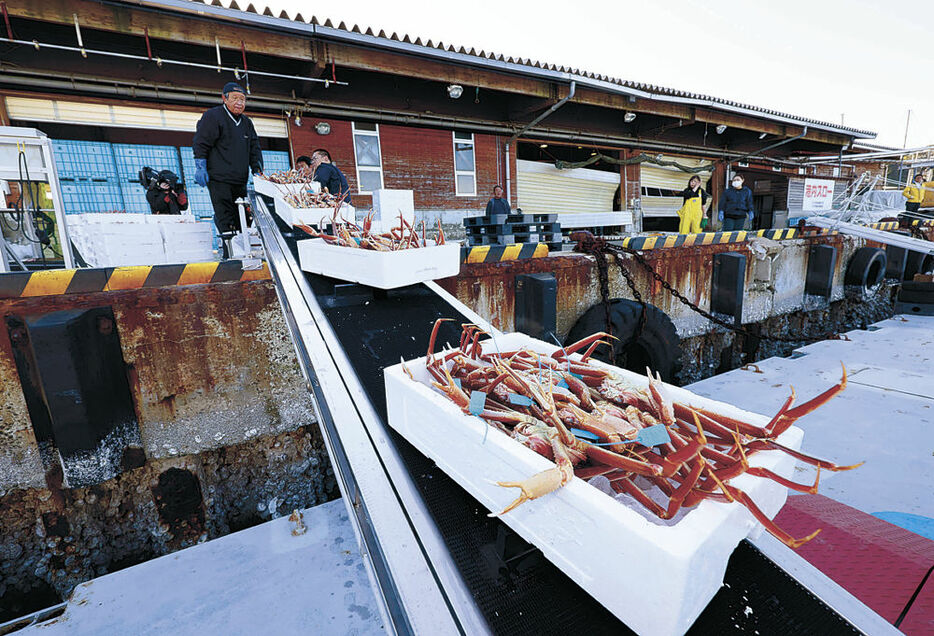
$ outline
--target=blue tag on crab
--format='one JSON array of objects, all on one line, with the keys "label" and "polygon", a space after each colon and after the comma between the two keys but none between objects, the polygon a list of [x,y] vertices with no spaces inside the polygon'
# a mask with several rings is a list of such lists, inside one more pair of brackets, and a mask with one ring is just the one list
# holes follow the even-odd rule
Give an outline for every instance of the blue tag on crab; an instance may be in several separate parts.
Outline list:
[{"label": "blue tag on crab", "polygon": [[528,397],[523,395],[511,393],[507,395],[510,403],[520,406],[529,406],[533,404],[532,400]]},{"label": "blue tag on crab", "polygon": [[639,430],[636,441],[646,447],[651,447],[669,443],[671,440],[667,428],[662,424],[658,424]]},{"label": "blue tag on crab", "polygon": [[559,377],[557,383],[556,381],[555,386],[565,389],[569,389],[569,385],[567,383],[564,379]]},{"label": "blue tag on crab", "polygon": [[595,443],[599,438],[594,434],[574,428],[569,429],[572,434],[591,443],[596,446],[615,446],[630,443],[638,443],[646,447],[652,447],[668,443],[671,441],[667,428],[662,423],[639,430],[636,438],[631,440],[627,440],[620,442],[611,442]]},{"label": "blue tag on crab", "polygon": [[572,372],[570,372],[570,375],[580,380],[583,380],[583,375]]},{"label": "blue tag on crab", "polygon": [[475,390],[471,392],[468,410],[472,415],[480,415],[484,409],[487,393]]},{"label": "blue tag on crab", "polygon": [[574,428],[573,427],[569,429],[572,434],[577,437],[583,439],[587,441],[595,441],[600,440],[598,436],[585,430]]}]

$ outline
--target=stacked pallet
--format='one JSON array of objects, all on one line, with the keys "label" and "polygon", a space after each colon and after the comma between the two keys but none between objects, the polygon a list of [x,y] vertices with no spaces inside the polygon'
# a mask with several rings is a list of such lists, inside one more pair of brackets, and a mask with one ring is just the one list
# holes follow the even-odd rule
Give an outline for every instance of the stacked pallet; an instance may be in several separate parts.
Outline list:
[{"label": "stacked pallet", "polygon": [[562,242],[561,228],[556,214],[494,214],[477,217],[468,217],[463,220],[468,247],[492,245],[508,245],[528,243],[547,243],[550,250],[560,250]]}]

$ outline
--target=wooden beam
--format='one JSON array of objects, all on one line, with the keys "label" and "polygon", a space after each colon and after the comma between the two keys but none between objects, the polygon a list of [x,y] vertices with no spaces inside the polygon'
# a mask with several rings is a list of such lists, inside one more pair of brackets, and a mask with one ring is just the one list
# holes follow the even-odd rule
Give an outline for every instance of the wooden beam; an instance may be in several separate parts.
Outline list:
[{"label": "wooden beam", "polygon": [[[213,49],[216,38],[222,48],[239,50],[242,42],[248,51],[261,51],[267,55],[312,61],[315,71],[324,74],[332,59],[340,71],[341,67],[409,77],[547,99],[554,99],[556,85],[553,81],[477,68],[458,64],[338,42],[321,43],[312,36],[283,33],[241,24],[233,20],[209,16],[194,4],[192,13],[170,13],[147,10],[129,5],[106,4],[88,0],[5,0],[12,20],[24,18],[71,26],[75,13],[84,27],[141,37],[142,52],[142,38],[146,27],[151,38],[205,46]],[[785,137],[800,134],[801,128],[756,117],[658,100],[638,98],[579,86],[573,102],[623,111],[631,111],[731,127]],[[850,142],[847,135],[809,129],[806,140],[839,146]]]},{"label": "wooden beam", "polygon": [[6,95],[8,94],[5,90],[0,93],[0,126],[11,126],[9,115],[6,104]]}]

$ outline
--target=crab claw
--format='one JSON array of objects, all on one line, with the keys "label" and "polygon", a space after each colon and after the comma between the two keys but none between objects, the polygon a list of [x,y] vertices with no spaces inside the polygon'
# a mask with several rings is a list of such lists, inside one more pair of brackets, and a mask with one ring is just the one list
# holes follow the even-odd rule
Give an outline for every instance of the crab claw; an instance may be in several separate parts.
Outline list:
[{"label": "crab claw", "polygon": [[499,513],[491,513],[487,516],[493,517],[505,514],[527,501],[533,500],[555,491],[568,483],[570,479],[564,471],[556,467],[541,472],[523,481],[503,482],[495,482],[499,487],[518,488],[522,491],[519,497]]}]

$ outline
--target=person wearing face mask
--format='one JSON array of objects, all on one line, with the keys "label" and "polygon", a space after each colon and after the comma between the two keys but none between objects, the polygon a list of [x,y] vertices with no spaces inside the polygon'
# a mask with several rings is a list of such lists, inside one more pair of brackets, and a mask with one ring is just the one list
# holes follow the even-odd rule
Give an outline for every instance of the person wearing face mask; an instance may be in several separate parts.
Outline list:
[{"label": "person wearing face mask", "polygon": [[908,218],[917,218],[920,216],[929,216],[919,212],[920,207],[924,199],[925,191],[930,188],[934,187],[934,182],[925,183],[922,172],[917,172],[914,176],[912,183],[905,187],[902,193],[906,200],[905,208]]},{"label": "person wearing face mask", "polygon": [[228,82],[222,90],[223,104],[207,110],[199,120],[193,142],[193,153],[196,167],[195,180],[198,185],[208,188],[215,214],[213,219],[220,235],[230,235],[241,230],[236,199],[247,197],[246,186],[250,170],[254,174],[262,173],[263,162],[257,134],[252,121],[245,114],[246,96],[242,87],[234,82]]},{"label": "person wearing face mask", "polygon": [[682,191],[683,205],[677,212],[680,218],[679,233],[684,234],[701,232],[705,206],[708,206],[708,195],[701,187],[701,178],[695,175],[691,177],[686,188]]},{"label": "person wearing face mask", "polygon": [[744,186],[744,178],[740,175],[735,175],[731,181],[732,187],[728,189],[720,196],[718,218],[722,225],[722,231],[727,232],[731,231],[742,230],[747,220],[752,221],[754,214],[754,209],[752,192],[749,188]]}]

